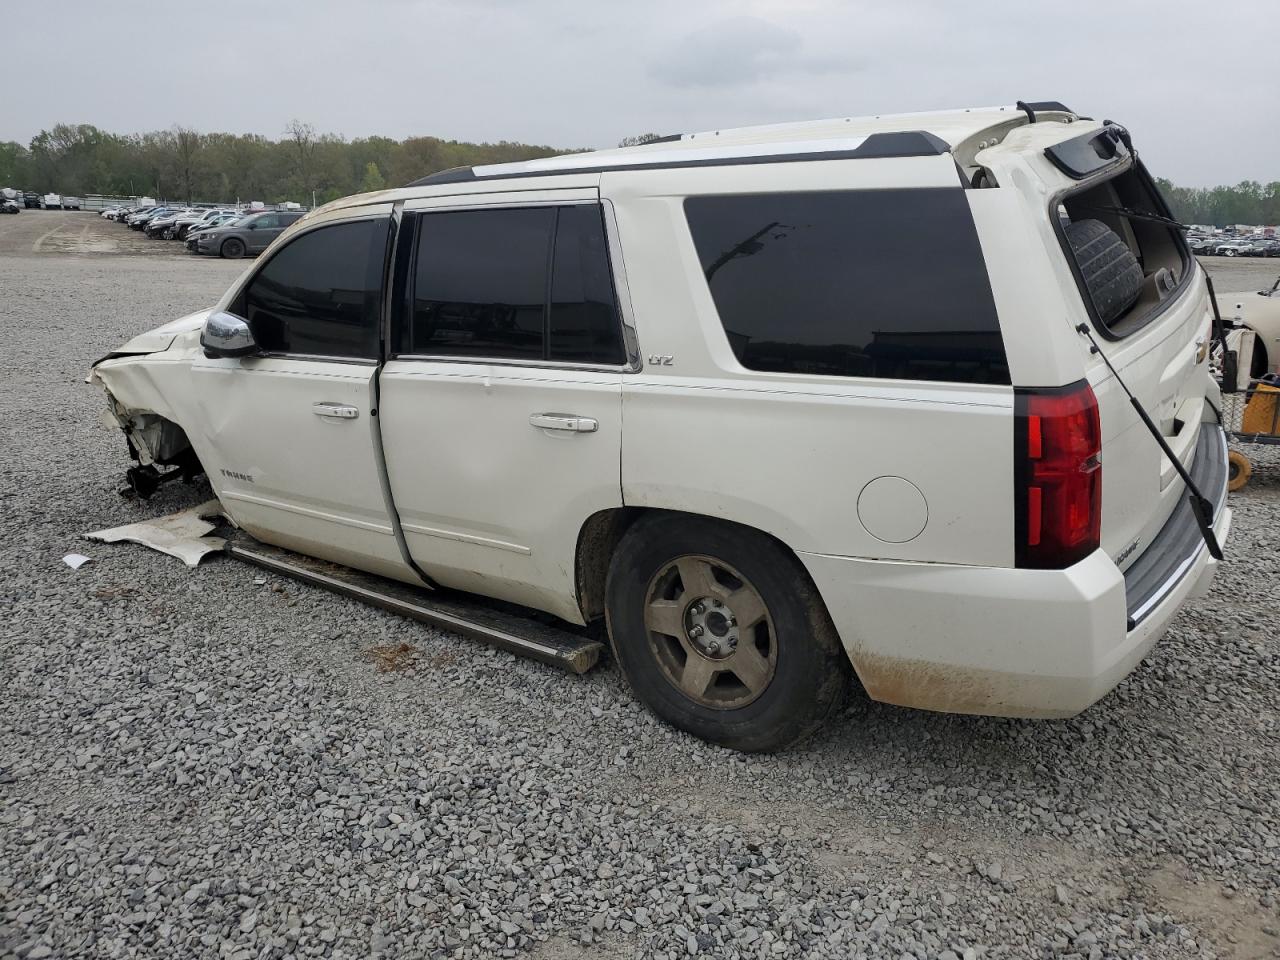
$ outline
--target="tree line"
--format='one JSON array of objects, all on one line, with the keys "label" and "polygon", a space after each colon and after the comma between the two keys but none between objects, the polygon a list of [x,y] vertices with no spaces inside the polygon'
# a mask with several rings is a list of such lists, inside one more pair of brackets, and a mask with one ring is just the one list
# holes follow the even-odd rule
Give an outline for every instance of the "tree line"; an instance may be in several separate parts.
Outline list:
[{"label": "tree line", "polygon": [[1179,187],[1166,180],[1158,180],[1159,186],[1167,201],[1175,218],[1184,223],[1223,226],[1232,224],[1255,225],[1280,225],[1280,180],[1264,184],[1254,181],[1245,181],[1235,186],[1221,186],[1206,188],[1193,188]]},{"label": "tree line", "polygon": [[0,142],[0,186],[70,195],[150,196],[178,201],[225,202],[259,200],[271,203],[290,201],[310,204],[313,196],[320,203],[346,195],[400,185],[449,167],[515,161],[569,152],[546,146],[511,142],[475,143],[418,136],[399,141],[379,136],[349,140],[332,134],[320,134],[308,122],[292,121],[278,140],[255,134],[204,133],[182,126],[147,133],[123,135],[107,132],[89,124],[60,124],[41,132],[25,146],[15,142]]},{"label": "tree line", "polygon": [[[452,167],[523,160],[573,151],[513,142],[473,143],[425,136],[398,140],[382,137],[349,139],[318,131],[310,124],[294,120],[275,141],[257,134],[204,133],[182,126],[147,133],[123,135],[106,132],[90,124],[59,124],[36,135],[27,146],[14,142],[0,142],[0,186],[78,196],[97,194],[124,196],[147,195],[179,201],[232,202],[238,200],[286,201],[323,202],[350,194],[403,185],[428,174]],[[1280,224],[1280,181],[1263,184],[1249,180],[1233,186],[1188,189],[1160,179],[1159,184],[1176,217],[1183,222],[1203,224]],[[658,139],[653,133],[623,139],[621,147]]]}]

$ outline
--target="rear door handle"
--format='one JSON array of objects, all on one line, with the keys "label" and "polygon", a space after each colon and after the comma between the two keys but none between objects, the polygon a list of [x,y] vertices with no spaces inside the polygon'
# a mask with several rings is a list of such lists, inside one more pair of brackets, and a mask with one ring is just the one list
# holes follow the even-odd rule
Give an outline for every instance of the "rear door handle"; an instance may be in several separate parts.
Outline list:
[{"label": "rear door handle", "polygon": [[528,420],[532,426],[542,429],[556,430],[580,433],[596,432],[598,428],[598,421],[592,418],[572,415],[550,413],[532,414]]},{"label": "rear door handle", "polygon": [[321,417],[333,419],[353,420],[359,417],[359,409],[352,405],[329,402],[317,402],[312,405],[313,413]]}]

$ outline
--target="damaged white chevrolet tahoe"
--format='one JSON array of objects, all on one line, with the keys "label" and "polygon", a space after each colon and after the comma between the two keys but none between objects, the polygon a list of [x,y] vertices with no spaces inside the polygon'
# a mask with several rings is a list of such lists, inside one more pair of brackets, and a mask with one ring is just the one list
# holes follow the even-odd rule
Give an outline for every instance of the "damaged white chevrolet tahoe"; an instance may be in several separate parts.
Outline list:
[{"label": "damaged white chevrolet tahoe", "polygon": [[137,337],[94,368],[143,471],[205,472],[228,517],[262,543],[437,592],[463,591],[585,624],[604,619],[616,658],[636,694],[664,719],[701,737],[743,749],[776,749],[812,731],[840,699],[851,667],[872,699],[934,710],[1022,717],[1071,716],[1096,701],[1136,667],[1186,600],[1206,591],[1230,525],[1219,393],[1208,372],[1213,313],[1204,277],[1122,127],[1079,117],[1057,103],[800,123],[685,135],[638,147],[441,172],[402,189],[351,197],[316,211],[283,234],[214,307]]}]

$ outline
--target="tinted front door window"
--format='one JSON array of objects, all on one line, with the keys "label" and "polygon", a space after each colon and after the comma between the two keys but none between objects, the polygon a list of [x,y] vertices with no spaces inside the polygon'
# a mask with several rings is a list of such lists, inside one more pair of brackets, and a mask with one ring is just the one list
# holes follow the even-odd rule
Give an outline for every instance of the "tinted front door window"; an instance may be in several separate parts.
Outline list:
[{"label": "tinted front door window", "polygon": [[378,324],[381,281],[389,222],[382,218],[326,226],[300,235],[276,252],[252,281],[245,295],[243,311],[259,344],[269,352],[355,358],[377,358],[379,346]]}]

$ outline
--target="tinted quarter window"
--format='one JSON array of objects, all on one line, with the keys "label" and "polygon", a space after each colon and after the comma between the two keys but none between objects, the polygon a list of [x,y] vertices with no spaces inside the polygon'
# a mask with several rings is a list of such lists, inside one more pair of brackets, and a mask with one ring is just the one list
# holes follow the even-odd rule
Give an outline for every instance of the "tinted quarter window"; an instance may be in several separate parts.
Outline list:
[{"label": "tinted quarter window", "polygon": [[245,295],[244,314],[260,345],[267,351],[351,358],[377,358],[379,347],[379,304],[389,219],[370,219],[319,228],[300,235],[276,252],[253,279]]},{"label": "tinted quarter window", "polygon": [[608,257],[601,208],[595,204],[566,206],[559,209],[555,244],[549,326],[549,358],[554,360],[621,365],[625,360],[615,296]]},{"label": "tinted quarter window", "polygon": [[522,359],[543,358],[549,261],[556,213],[555,207],[451,212],[424,215],[419,220],[409,351],[419,353]]},{"label": "tinted quarter window", "polygon": [[701,265],[730,344],[739,362],[749,369],[799,374],[996,383],[1010,383],[1003,344],[982,252],[963,190],[928,188],[696,197],[685,200],[685,210]]}]

